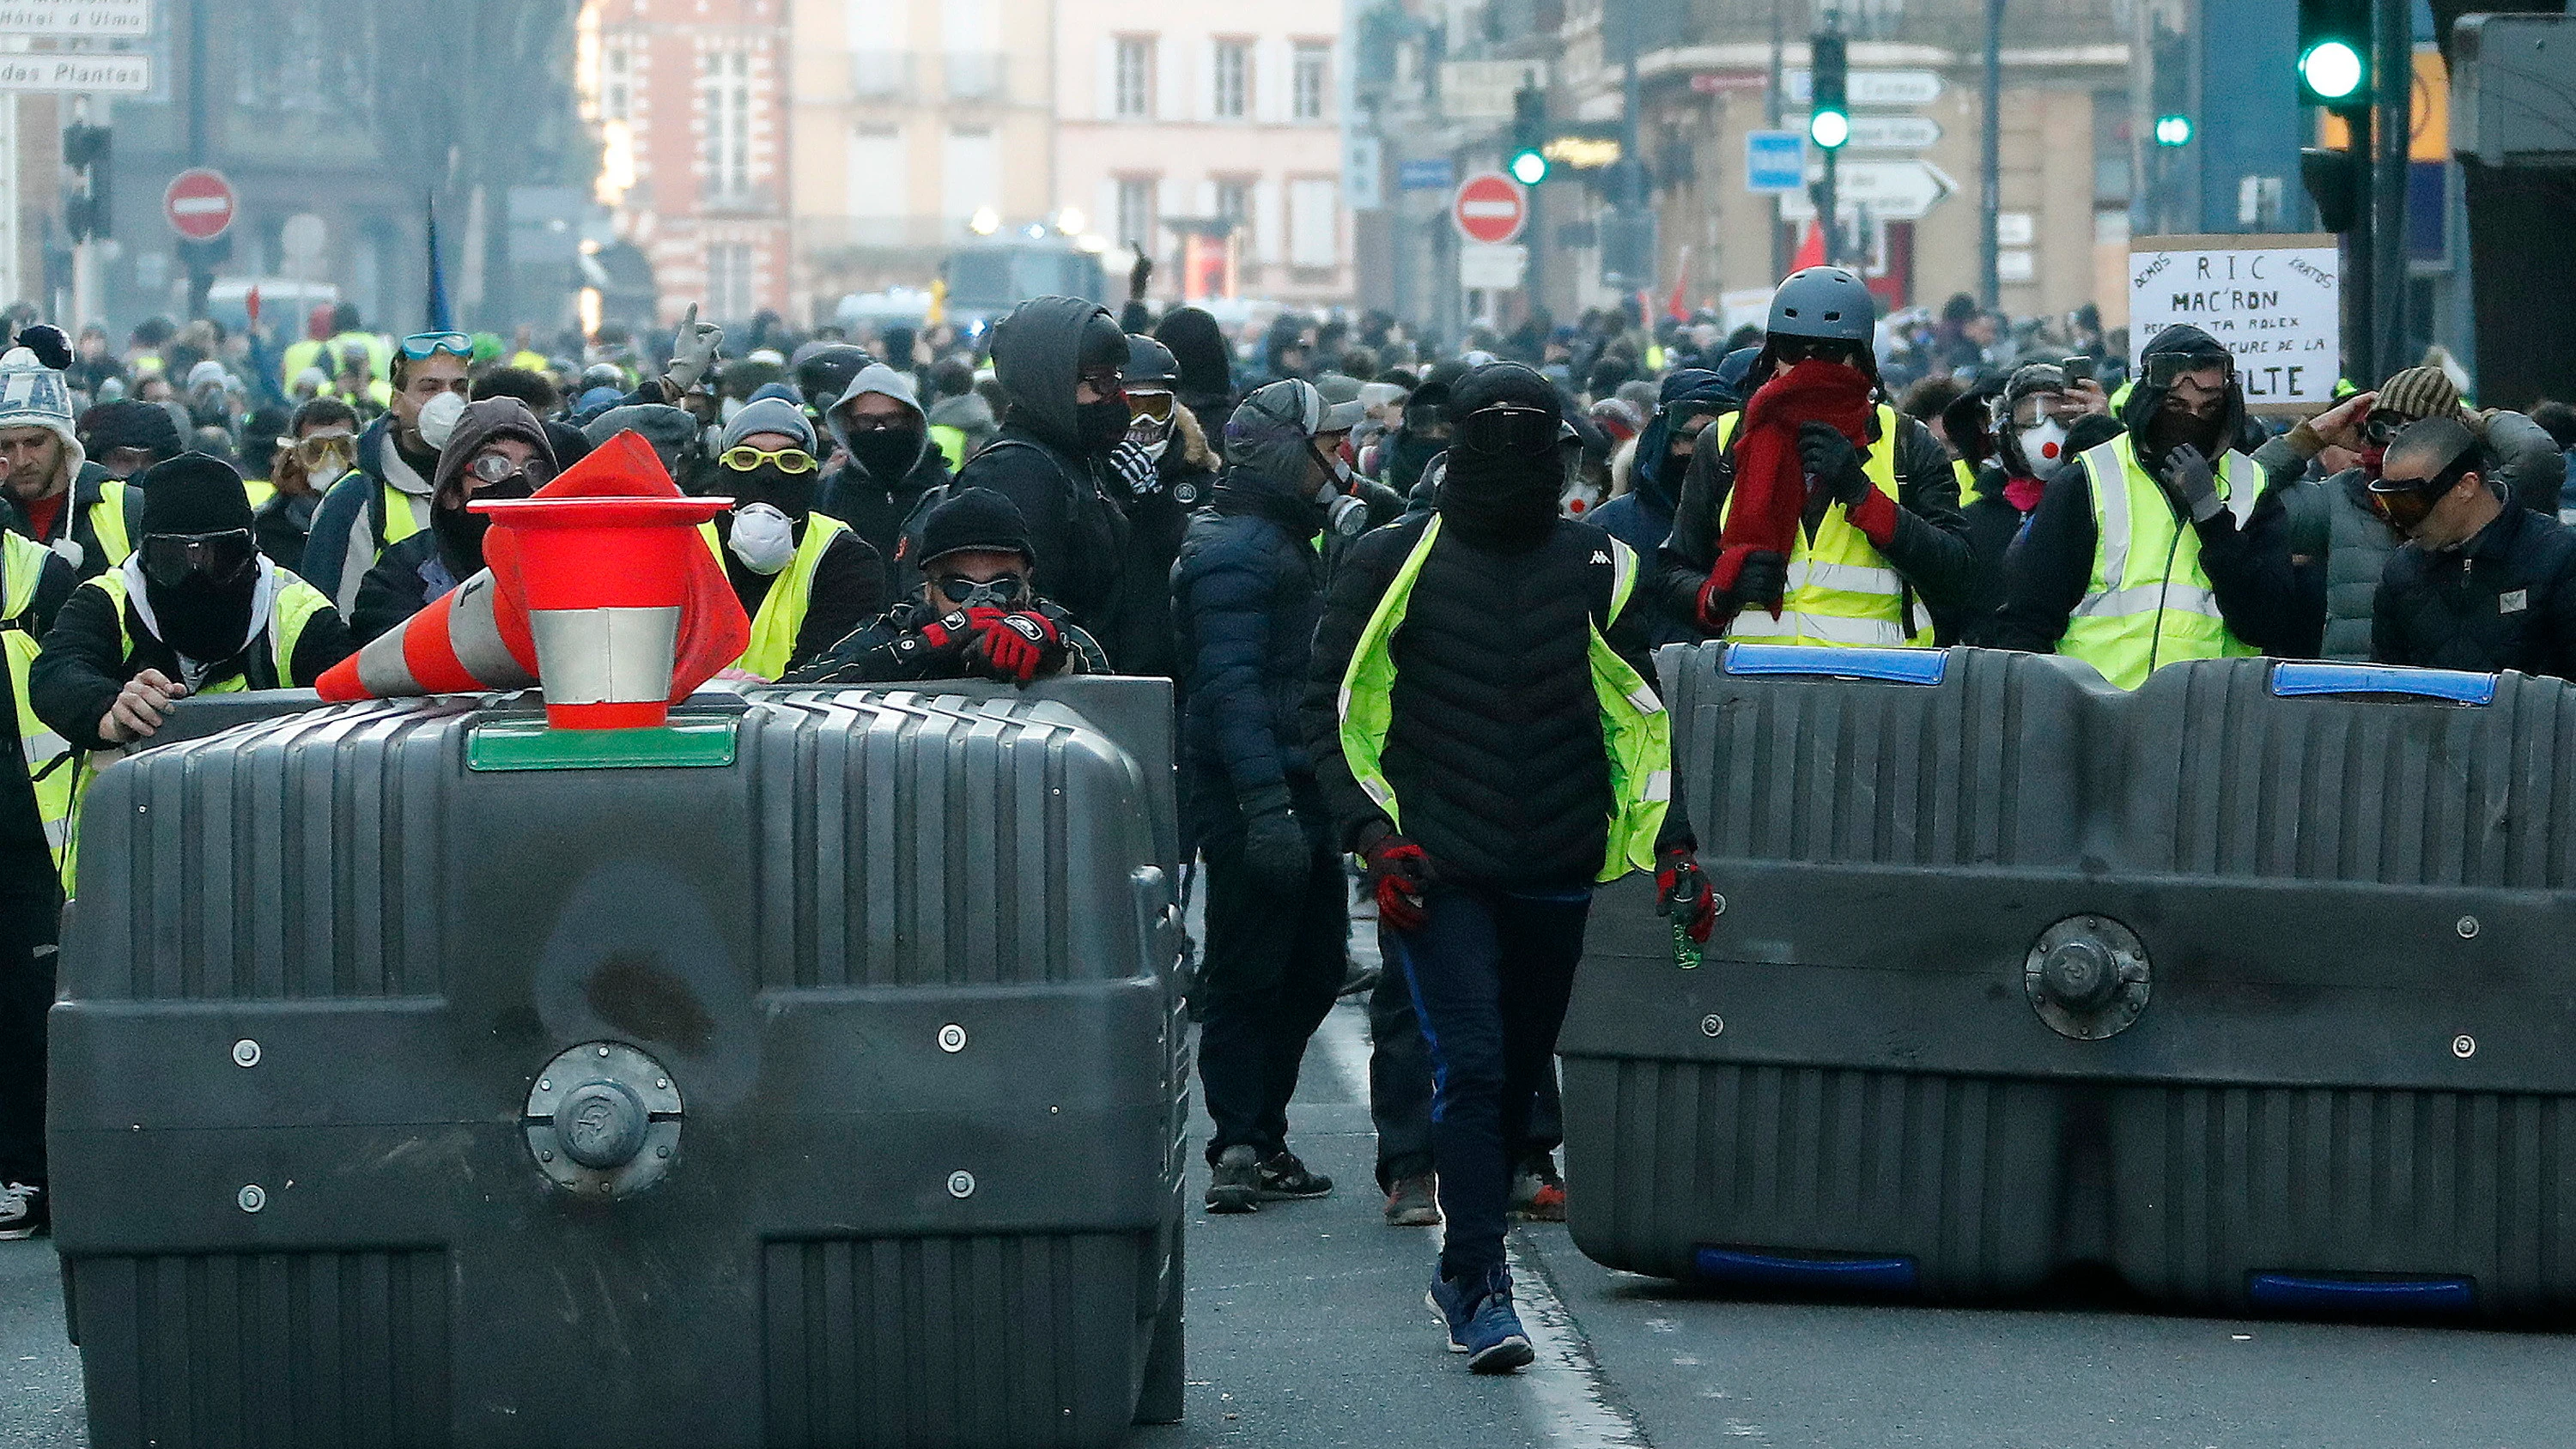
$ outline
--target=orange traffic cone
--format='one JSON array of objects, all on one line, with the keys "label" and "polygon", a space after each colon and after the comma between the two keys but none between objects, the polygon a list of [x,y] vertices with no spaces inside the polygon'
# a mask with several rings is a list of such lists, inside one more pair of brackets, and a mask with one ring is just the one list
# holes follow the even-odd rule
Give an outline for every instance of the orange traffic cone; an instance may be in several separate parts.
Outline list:
[{"label": "orange traffic cone", "polygon": [[748,647],[750,624],[719,562],[705,548],[696,526],[728,508],[729,499],[683,497],[644,438],[631,431],[619,434],[529,499],[470,503],[493,520],[484,548],[489,568],[324,675],[316,685],[324,699],[336,701],[543,685],[550,726],[583,729],[649,727],[665,723],[669,705],[685,698]]}]

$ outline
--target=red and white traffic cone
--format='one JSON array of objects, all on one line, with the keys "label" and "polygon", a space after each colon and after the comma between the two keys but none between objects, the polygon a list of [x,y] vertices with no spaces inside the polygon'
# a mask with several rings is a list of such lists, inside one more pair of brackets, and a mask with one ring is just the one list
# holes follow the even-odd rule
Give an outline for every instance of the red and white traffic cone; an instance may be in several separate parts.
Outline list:
[{"label": "red and white traffic cone", "polygon": [[485,569],[434,602],[397,629],[378,637],[325,673],[315,684],[321,698],[330,702],[525,688],[537,683],[537,656],[523,615],[507,606],[492,570]]},{"label": "red and white traffic cone", "polygon": [[550,726],[569,729],[627,729],[664,725],[673,693],[691,562],[707,558],[697,526],[729,508],[728,498],[630,497],[537,498],[471,503],[469,508],[490,515],[495,538],[512,540]]}]

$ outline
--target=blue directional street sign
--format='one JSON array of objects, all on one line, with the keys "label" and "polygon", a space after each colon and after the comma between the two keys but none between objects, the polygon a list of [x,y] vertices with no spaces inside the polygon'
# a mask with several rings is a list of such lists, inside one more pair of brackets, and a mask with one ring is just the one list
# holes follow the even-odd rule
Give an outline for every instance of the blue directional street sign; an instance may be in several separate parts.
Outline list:
[{"label": "blue directional street sign", "polygon": [[1788,130],[1755,130],[1745,135],[1745,182],[1748,192],[1759,194],[1801,192],[1806,188],[1804,138],[1799,132]]},{"label": "blue directional street sign", "polygon": [[1401,166],[1399,176],[1400,189],[1404,191],[1445,191],[1453,189],[1457,183],[1454,160],[1444,157],[1407,159]]}]

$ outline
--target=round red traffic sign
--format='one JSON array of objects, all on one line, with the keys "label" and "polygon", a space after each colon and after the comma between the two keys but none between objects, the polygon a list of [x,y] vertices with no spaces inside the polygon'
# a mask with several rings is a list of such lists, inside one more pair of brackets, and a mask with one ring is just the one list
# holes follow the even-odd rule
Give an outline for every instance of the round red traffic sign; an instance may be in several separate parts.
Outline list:
[{"label": "round red traffic sign", "polygon": [[230,226],[236,213],[236,196],[228,180],[218,171],[208,168],[191,168],[173,178],[165,192],[165,215],[173,230],[186,240],[211,241],[221,236]]},{"label": "round red traffic sign", "polygon": [[1496,245],[1509,243],[1520,234],[1528,215],[1527,191],[1519,182],[1499,172],[1483,172],[1470,177],[1460,184],[1453,199],[1452,219],[1460,233],[1470,241]]}]

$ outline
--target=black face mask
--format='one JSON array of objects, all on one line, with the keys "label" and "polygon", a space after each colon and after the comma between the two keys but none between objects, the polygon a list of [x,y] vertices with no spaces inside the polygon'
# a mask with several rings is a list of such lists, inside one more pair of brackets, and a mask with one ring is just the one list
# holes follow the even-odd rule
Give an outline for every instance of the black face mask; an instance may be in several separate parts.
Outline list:
[{"label": "black face mask", "polygon": [[1448,440],[1405,433],[1398,436],[1389,465],[1389,480],[1398,492],[1409,492],[1431,460],[1448,447]]},{"label": "black face mask", "polygon": [[1564,482],[1564,471],[1554,449],[1542,455],[1482,452],[1463,448],[1450,450],[1448,470],[1437,507],[1451,525],[1478,542],[1508,546],[1531,544],[1542,538],[1557,519]]},{"label": "black face mask", "polygon": [[147,580],[145,586],[162,641],[179,654],[205,665],[227,660],[244,648],[258,576],[255,570],[235,582],[220,584],[196,572],[179,583],[167,586]]},{"label": "black face mask", "polygon": [[802,519],[810,512],[814,501],[817,473],[789,474],[772,465],[763,465],[748,471],[721,469],[720,492],[737,500],[736,504],[766,503],[792,519]]},{"label": "black face mask", "polygon": [[1074,410],[1077,437],[1083,452],[1090,454],[1105,454],[1124,440],[1130,421],[1130,411],[1122,400],[1113,398],[1102,402],[1077,404]]},{"label": "black face mask", "polygon": [[892,428],[850,433],[846,446],[850,456],[869,477],[888,485],[900,480],[921,457],[924,439],[923,432],[908,428]]},{"label": "black face mask", "polygon": [[451,572],[459,572],[459,578],[483,568],[483,542],[489,528],[489,515],[441,507],[431,509],[431,525]]},{"label": "black face mask", "polygon": [[2160,409],[2149,418],[2145,431],[2145,443],[2159,470],[2166,456],[2185,443],[2195,447],[2207,458],[2216,460],[2224,450],[2222,431],[2225,421],[2225,410],[2219,416],[2204,420]]}]

